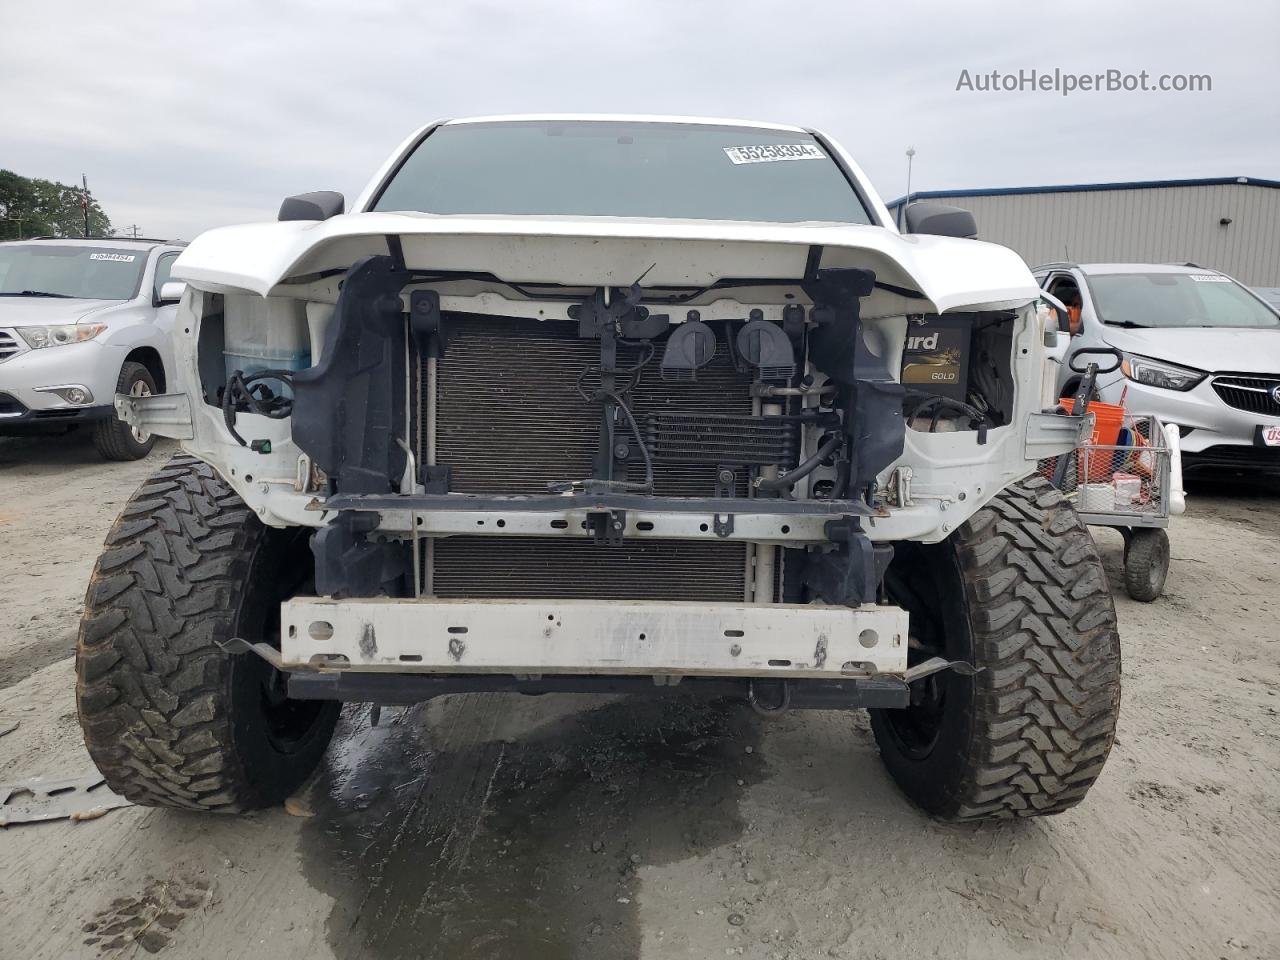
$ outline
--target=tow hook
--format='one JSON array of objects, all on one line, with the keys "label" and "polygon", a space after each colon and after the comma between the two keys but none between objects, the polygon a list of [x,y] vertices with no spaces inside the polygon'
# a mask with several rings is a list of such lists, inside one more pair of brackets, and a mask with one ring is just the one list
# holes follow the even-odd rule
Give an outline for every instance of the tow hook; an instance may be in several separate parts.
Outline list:
[{"label": "tow hook", "polygon": [[286,669],[279,650],[263,642],[251,643],[237,636],[223,641],[214,641],[220,649],[229,654],[237,654],[252,653],[266,661],[278,670],[284,671]]},{"label": "tow hook", "polygon": [[790,708],[791,700],[791,690],[787,680],[773,681],[761,681],[760,686],[767,692],[764,698],[760,696],[761,691],[757,689],[757,681],[751,680],[748,687],[748,700],[752,708],[761,715],[778,715],[784,713]]},{"label": "tow hook", "polygon": [[908,684],[940,672],[950,669],[963,676],[973,676],[986,668],[975,667],[964,661],[949,661],[941,657],[935,657],[909,668],[903,675],[904,681]]}]

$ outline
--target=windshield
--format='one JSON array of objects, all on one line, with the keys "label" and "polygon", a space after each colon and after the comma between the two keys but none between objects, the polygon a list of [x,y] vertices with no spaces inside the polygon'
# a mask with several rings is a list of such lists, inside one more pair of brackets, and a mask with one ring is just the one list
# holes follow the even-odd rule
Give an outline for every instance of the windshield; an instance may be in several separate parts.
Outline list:
[{"label": "windshield", "polygon": [[1280,316],[1241,285],[1219,274],[1156,273],[1090,275],[1089,286],[1097,314],[1104,323],[1129,326],[1168,328],[1204,327],[1233,327],[1280,328]]},{"label": "windshield", "polygon": [[446,125],[437,129],[416,147],[373,203],[372,210],[469,214],[604,216],[780,222],[825,221],[866,224],[872,222],[849,181],[813,137],[805,133],[693,124],[617,122],[519,122]]},{"label": "windshield", "polygon": [[21,245],[0,245],[0,296],[54,296],[108,300],[128,300],[134,296],[138,288],[140,275],[146,260],[146,250],[38,243]]}]

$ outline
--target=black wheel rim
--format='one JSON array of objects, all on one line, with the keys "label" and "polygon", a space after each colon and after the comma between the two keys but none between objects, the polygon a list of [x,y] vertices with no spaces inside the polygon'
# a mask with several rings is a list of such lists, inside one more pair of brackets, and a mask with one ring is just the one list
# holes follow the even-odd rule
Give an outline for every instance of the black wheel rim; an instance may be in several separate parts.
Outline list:
[{"label": "black wheel rim", "polygon": [[[305,744],[327,705],[325,701],[291,699],[288,695],[286,675],[264,660],[252,654],[245,654],[243,666],[251,672],[244,682],[251,684],[267,741],[277,753],[291,754]],[[272,567],[274,563],[264,562],[264,554],[260,552],[253,565],[251,578],[261,572],[263,576],[277,576],[281,568],[308,572],[295,578],[281,578],[272,589],[267,589],[267,602],[258,607],[261,611],[250,624],[242,621],[247,611],[242,609],[241,636],[256,636],[277,650],[281,647],[280,620],[280,604],[285,600],[309,588],[309,564],[277,560],[279,566],[267,572],[260,567]],[[265,556],[272,556],[275,551],[267,550]]]},{"label": "black wheel rim", "polygon": [[[942,730],[950,672],[945,670],[910,684],[911,701],[909,707],[884,711],[883,718],[898,747],[905,756],[918,760],[928,756],[936,744]],[[910,646],[908,653],[908,666],[914,666],[934,657],[946,657],[948,648],[945,623],[939,615],[936,596],[931,602],[919,594],[904,578],[896,576],[892,570],[885,580],[890,600],[908,611],[911,623]]]},{"label": "black wheel rim", "polygon": [[287,695],[287,680],[284,674],[264,662],[264,675],[260,685],[262,710],[269,741],[276,750],[282,753],[292,753],[309,735],[325,704],[321,701],[290,699]]}]

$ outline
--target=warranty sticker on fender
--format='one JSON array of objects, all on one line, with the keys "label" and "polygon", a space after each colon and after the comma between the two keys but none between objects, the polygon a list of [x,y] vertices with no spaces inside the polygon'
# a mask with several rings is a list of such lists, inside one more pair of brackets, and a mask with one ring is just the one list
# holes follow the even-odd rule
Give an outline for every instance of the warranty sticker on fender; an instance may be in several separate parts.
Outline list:
[{"label": "warranty sticker on fender", "polygon": [[822,159],[825,155],[815,144],[793,144],[787,145],[737,146],[722,148],[733,164],[741,164],[795,160]]},{"label": "warranty sticker on fender", "polygon": [[128,255],[112,253],[90,253],[89,260],[101,260],[117,262],[126,262],[130,263],[135,261],[137,255]]}]

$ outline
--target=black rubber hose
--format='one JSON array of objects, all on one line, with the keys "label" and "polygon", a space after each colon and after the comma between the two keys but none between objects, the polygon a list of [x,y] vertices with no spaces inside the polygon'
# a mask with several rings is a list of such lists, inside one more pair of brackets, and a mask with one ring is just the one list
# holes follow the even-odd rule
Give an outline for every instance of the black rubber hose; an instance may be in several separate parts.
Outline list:
[{"label": "black rubber hose", "polygon": [[813,455],[792,470],[776,478],[759,480],[756,485],[756,491],[771,492],[789,491],[800,480],[812,473],[837,449],[844,439],[840,433],[830,435]]},{"label": "black rubber hose", "polygon": [[622,412],[630,428],[642,455],[645,469],[645,478],[643,486],[643,492],[652,493],[654,485],[654,466],[651,453],[645,443],[643,435],[638,423],[631,411],[618,394],[606,391],[600,391],[604,395],[611,399]]}]

